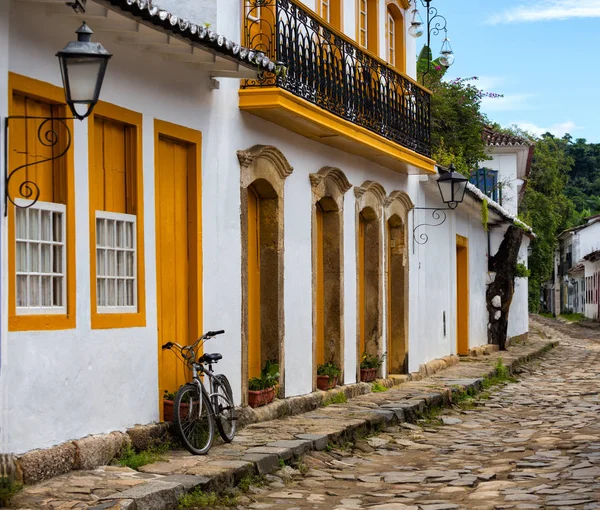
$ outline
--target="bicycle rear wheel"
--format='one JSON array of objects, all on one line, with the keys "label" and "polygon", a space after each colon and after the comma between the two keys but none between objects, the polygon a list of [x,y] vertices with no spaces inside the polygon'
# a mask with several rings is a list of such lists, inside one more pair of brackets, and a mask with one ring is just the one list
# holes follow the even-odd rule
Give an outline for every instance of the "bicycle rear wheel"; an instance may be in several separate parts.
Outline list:
[{"label": "bicycle rear wheel", "polygon": [[180,435],[185,447],[192,453],[198,455],[204,455],[209,451],[213,441],[214,435],[214,424],[211,405],[205,392],[200,390],[196,384],[186,384],[179,389],[175,397],[174,404],[174,421],[176,428]]},{"label": "bicycle rear wheel", "polygon": [[234,439],[237,428],[237,423],[232,389],[226,376],[222,374],[214,375],[213,382],[213,388],[214,392],[213,399],[213,406],[217,428],[223,440],[229,443]]}]

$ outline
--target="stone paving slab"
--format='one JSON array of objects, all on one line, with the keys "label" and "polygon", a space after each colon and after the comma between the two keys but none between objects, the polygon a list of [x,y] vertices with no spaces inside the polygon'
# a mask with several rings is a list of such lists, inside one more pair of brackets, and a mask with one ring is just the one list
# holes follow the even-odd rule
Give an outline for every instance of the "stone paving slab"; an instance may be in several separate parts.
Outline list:
[{"label": "stone paving slab", "polygon": [[[529,340],[523,344],[511,346],[508,351],[488,355],[464,358],[461,362],[430,376],[406,382],[383,393],[370,393],[358,396],[343,404],[335,404],[292,417],[252,424],[240,430],[231,444],[215,444],[207,456],[193,456],[183,451],[173,451],[165,454],[165,460],[141,467],[139,471],[113,466],[103,466],[96,469],[75,471],[52,478],[39,484],[26,486],[13,500],[12,506],[21,509],[89,509],[165,510],[177,508],[177,498],[186,491],[199,486],[207,490],[217,490],[237,484],[244,476],[256,473],[264,474],[272,472],[279,467],[279,459],[287,460],[292,456],[325,449],[329,442],[351,441],[357,436],[398,423],[416,421],[428,408],[448,405],[452,400],[452,396],[469,389],[476,391],[481,389],[482,379],[495,373],[494,365],[499,356],[511,370],[556,346],[559,342],[531,333]],[[471,484],[471,479],[463,479],[465,485]]]},{"label": "stone paving slab", "polygon": [[600,323],[589,324],[551,331],[545,328],[543,321],[533,318],[532,323],[551,337],[560,334],[560,346],[533,363],[516,367],[517,380],[489,388],[479,396],[442,409],[439,414],[408,423],[387,426],[375,436],[355,439],[355,443],[305,455],[294,469],[288,465],[267,477],[265,483],[238,494],[236,510],[367,510],[374,509],[397,510],[409,508],[419,510],[600,510],[600,358]]}]

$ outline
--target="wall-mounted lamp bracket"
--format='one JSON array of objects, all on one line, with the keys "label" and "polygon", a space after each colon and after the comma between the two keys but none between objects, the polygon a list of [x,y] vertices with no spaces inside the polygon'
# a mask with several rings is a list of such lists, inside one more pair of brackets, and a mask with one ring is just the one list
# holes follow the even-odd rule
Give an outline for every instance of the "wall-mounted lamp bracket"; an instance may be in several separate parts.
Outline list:
[{"label": "wall-mounted lamp bracket", "polygon": [[[414,207],[413,210],[413,255],[415,252],[415,244],[423,245],[427,243],[429,239],[428,233],[423,232],[417,235],[417,231],[419,228],[427,226],[432,227],[436,227],[442,225],[447,219],[447,215],[445,211],[455,209],[456,206],[452,207],[440,208]],[[434,223],[430,223],[424,222],[417,225],[414,224],[414,210],[427,210],[432,211],[431,216]]]},{"label": "wall-mounted lamp bracket", "polygon": [[[30,167],[53,161],[65,156],[71,146],[72,140],[71,132],[67,124],[68,119],[73,121],[74,117],[65,117],[61,118],[51,117],[10,116],[5,118],[4,143],[5,192],[4,211],[4,217],[8,214],[8,201],[18,208],[28,208],[32,206],[38,201],[40,194],[39,186],[25,175],[25,179],[19,184],[17,193],[11,195],[10,186],[14,176]],[[31,120],[37,120],[41,121],[37,131],[37,139],[42,146],[49,148],[57,148],[58,152],[53,151],[53,157],[32,161],[19,166],[9,171],[8,143],[9,127],[11,121],[19,121],[26,122]],[[64,147],[58,148],[63,135],[64,133]],[[16,200],[20,199],[27,201],[24,205]],[[59,127],[53,124],[59,122]]]}]

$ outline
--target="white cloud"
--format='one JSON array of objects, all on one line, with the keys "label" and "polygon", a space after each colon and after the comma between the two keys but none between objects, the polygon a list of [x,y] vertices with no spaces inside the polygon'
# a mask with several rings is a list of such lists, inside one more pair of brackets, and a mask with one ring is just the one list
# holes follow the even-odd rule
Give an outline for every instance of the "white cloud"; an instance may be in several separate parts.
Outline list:
[{"label": "white cloud", "polygon": [[560,138],[567,133],[572,133],[583,128],[577,126],[575,122],[571,121],[556,123],[548,127],[542,127],[530,122],[514,122],[518,127],[535,135],[540,136],[545,133],[549,132]]},{"label": "white cloud", "polygon": [[490,24],[531,22],[543,21],[562,20],[573,18],[593,18],[600,17],[600,0],[537,0],[526,2],[522,1],[521,5],[511,9],[507,9],[500,13],[492,15],[487,21]]},{"label": "white cloud", "polygon": [[530,100],[534,96],[530,94],[515,94],[511,95],[509,94],[502,97],[494,98],[484,97],[481,102],[482,109],[486,112],[492,112],[511,111],[533,109]]},{"label": "white cloud", "polygon": [[478,78],[473,84],[479,88],[483,90],[493,92],[498,92],[495,90],[490,90],[505,84],[507,78],[500,76],[478,76]]}]

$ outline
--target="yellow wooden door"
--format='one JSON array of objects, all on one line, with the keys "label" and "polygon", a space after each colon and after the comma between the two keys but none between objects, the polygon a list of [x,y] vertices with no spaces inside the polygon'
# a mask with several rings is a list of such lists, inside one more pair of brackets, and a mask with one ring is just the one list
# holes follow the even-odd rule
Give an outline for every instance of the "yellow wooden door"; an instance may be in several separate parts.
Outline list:
[{"label": "yellow wooden door", "polygon": [[461,236],[457,236],[456,258],[457,296],[457,301],[456,305],[457,311],[457,352],[460,356],[468,354],[469,346],[469,293],[468,289],[469,285],[468,272],[468,243],[467,239]]},{"label": "yellow wooden door", "polygon": [[323,211],[320,205],[316,203],[316,244],[315,248],[316,252],[316,361],[318,365],[325,363],[325,338],[324,295],[324,251]]},{"label": "yellow wooden door", "polygon": [[359,312],[359,357],[365,352],[365,220],[362,215],[359,215],[358,250],[358,277],[359,275],[358,286]]},{"label": "yellow wooden door", "polygon": [[159,354],[159,386],[161,398],[163,390],[174,391],[186,382],[187,375],[185,367],[171,351],[159,349],[161,345],[170,341],[186,346],[196,340],[190,336],[190,326],[189,307],[190,301],[189,278],[189,251],[190,243],[188,225],[188,146],[160,136],[158,150],[156,178],[157,195],[156,208],[157,278],[158,330]]},{"label": "yellow wooden door", "polygon": [[261,309],[260,302],[261,298],[260,293],[261,276],[260,265],[260,203],[259,198],[253,189],[249,187],[248,192],[248,374],[249,378],[258,377],[261,371],[261,319],[260,315]]}]

